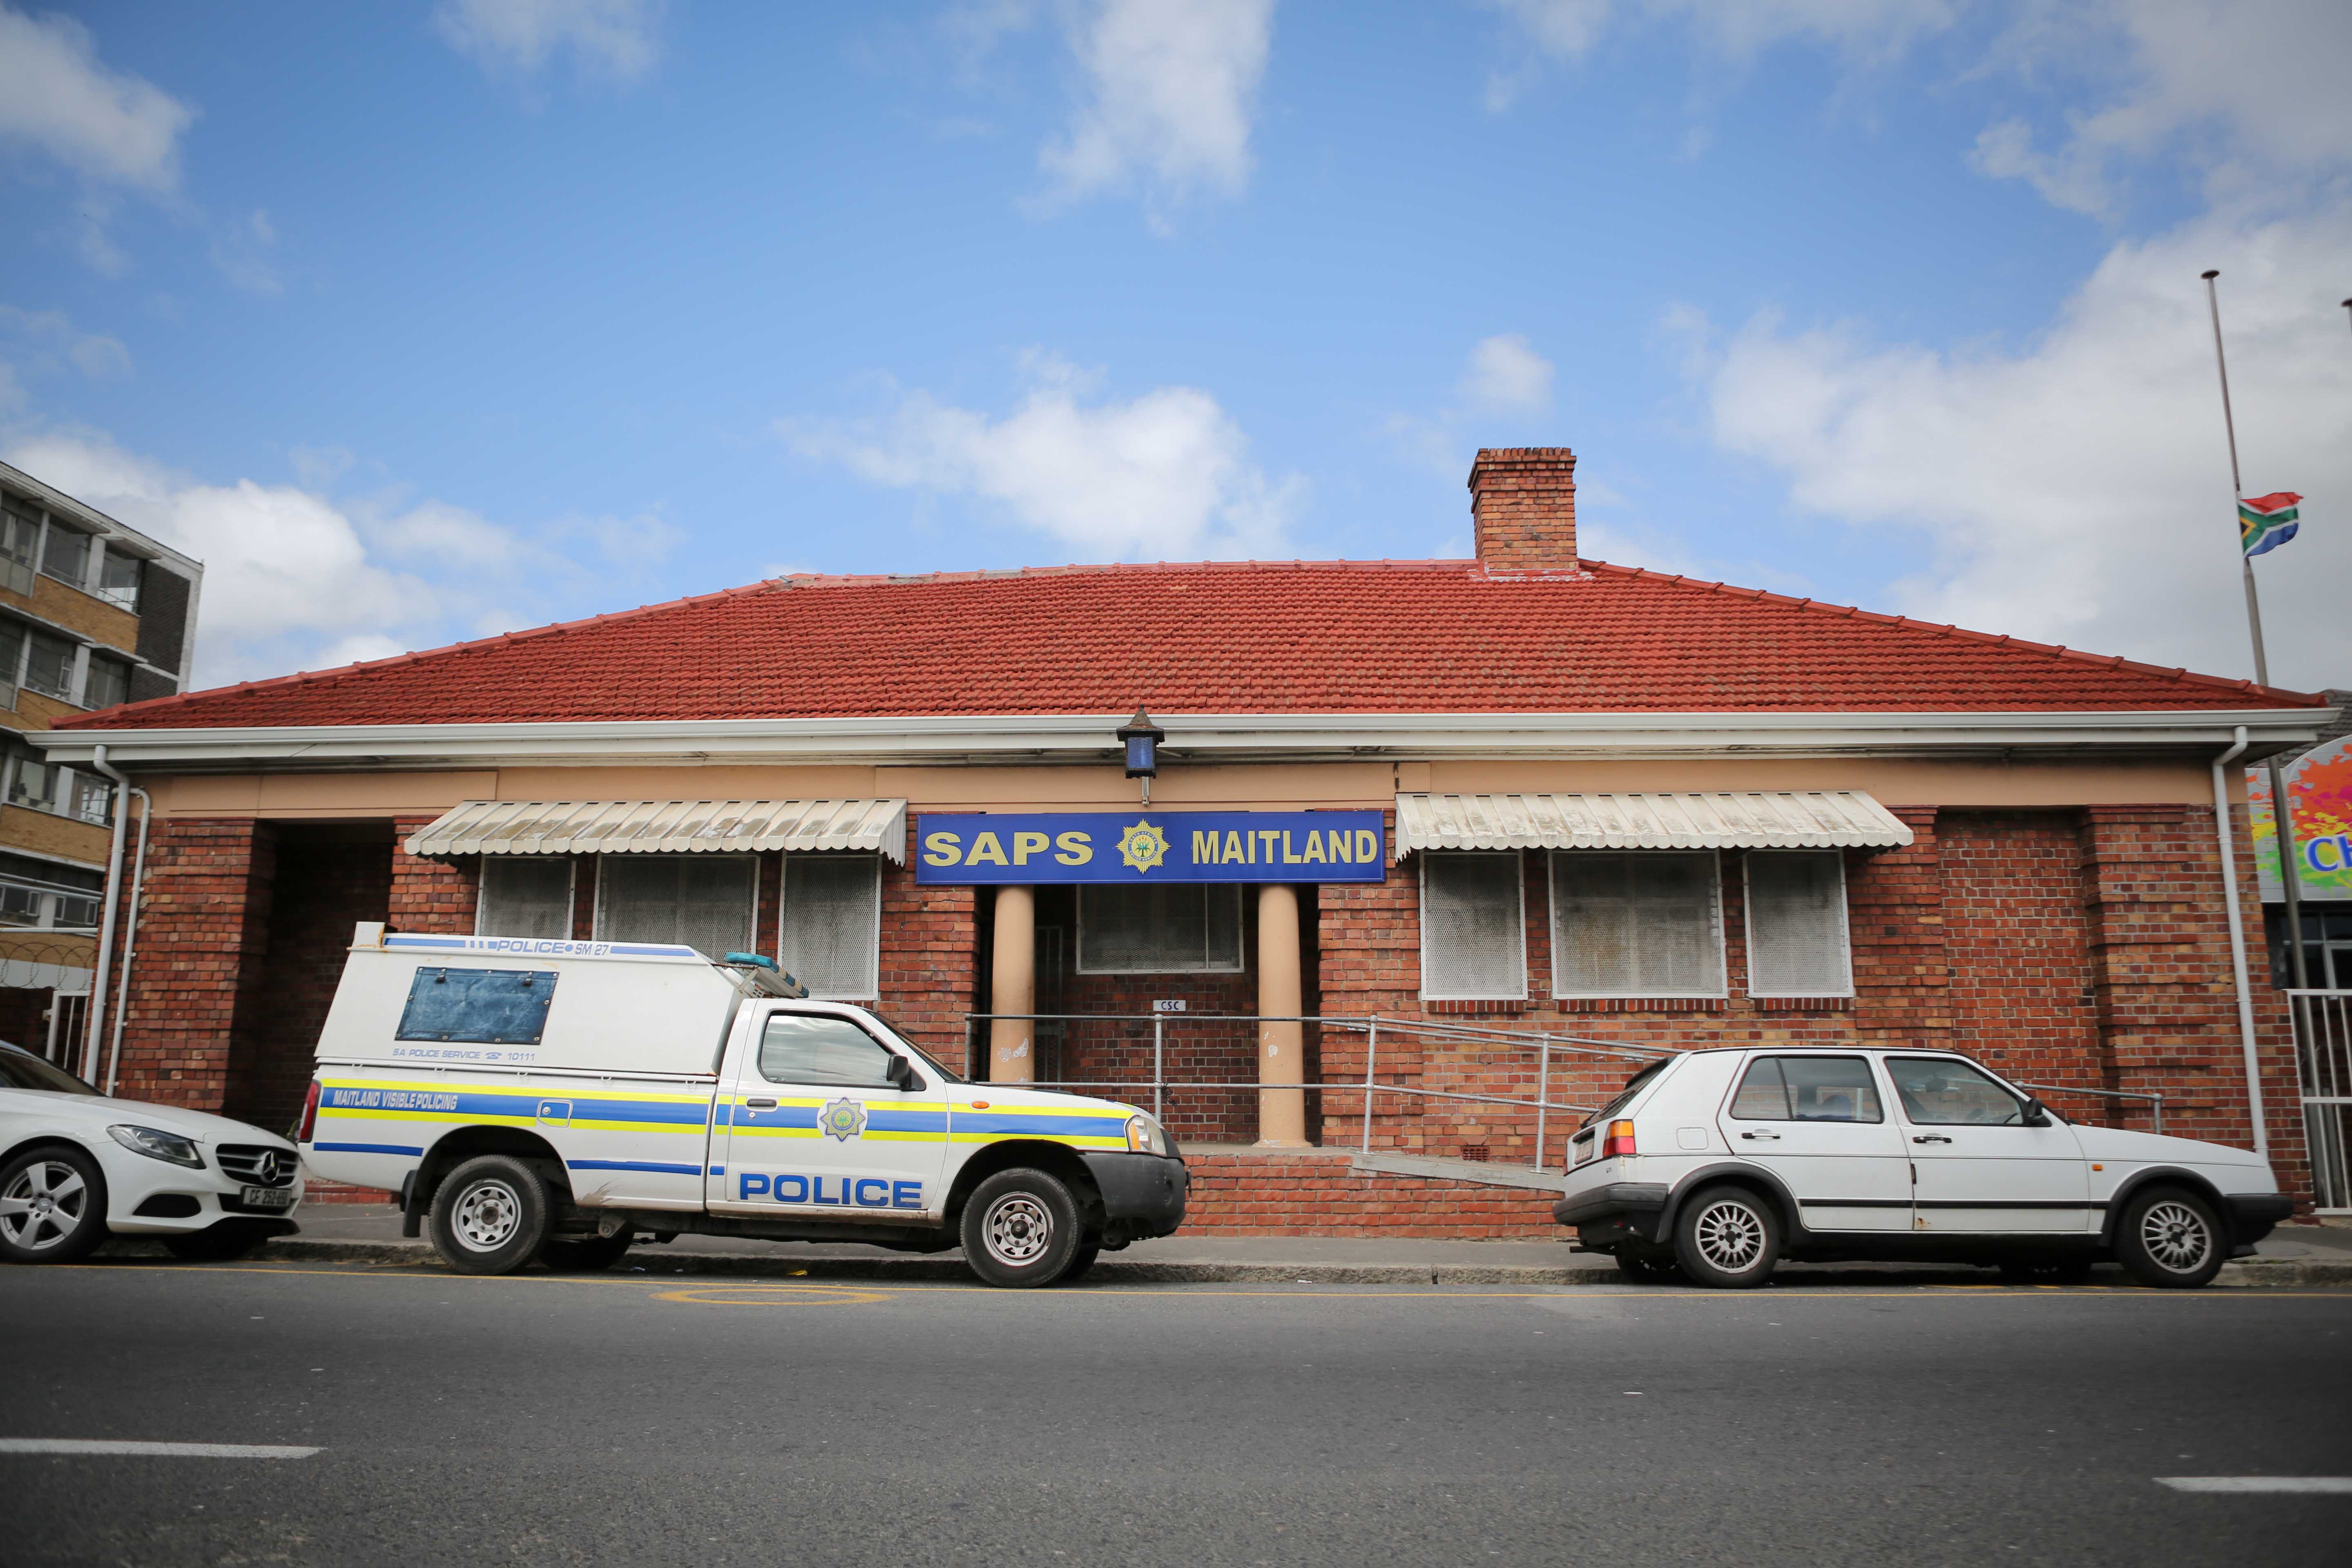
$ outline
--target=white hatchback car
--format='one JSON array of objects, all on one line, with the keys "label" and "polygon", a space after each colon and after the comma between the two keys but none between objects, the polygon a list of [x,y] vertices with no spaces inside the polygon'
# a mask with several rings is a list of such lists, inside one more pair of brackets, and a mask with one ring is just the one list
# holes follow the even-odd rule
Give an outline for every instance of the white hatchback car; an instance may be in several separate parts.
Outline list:
[{"label": "white hatchback car", "polygon": [[2147,1285],[2192,1288],[2210,1282],[2227,1258],[2244,1255],[2294,1208],[2262,1156],[2221,1144],[2072,1123],[1978,1064],[1948,1051],[1889,1049],[1726,1048],[1686,1052],[1645,1068],[1572,1136],[1565,1192],[1552,1211],[1587,1249],[1612,1254],[1626,1275],[1733,1289],[1764,1284],[1780,1258],[1962,1261],[2000,1266],[2012,1275],[2081,1279],[2096,1260],[2113,1258]]},{"label": "white hatchback car", "polygon": [[290,1215],[303,1191],[299,1151],[291,1142],[241,1122],[199,1111],[107,1097],[84,1080],[16,1046],[0,1043],[0,1260],[28,1263],[68,1261],[87,1255],[110,1234],[155,1237],[181,1258],[215,1259],[242,1257],[268,1237],[298,1230]]}]

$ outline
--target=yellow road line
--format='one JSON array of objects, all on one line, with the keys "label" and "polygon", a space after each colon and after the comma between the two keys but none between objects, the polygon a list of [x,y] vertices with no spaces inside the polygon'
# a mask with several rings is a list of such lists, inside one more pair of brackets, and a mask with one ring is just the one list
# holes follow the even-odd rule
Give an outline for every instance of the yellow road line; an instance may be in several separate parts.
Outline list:
[{"label": "yellow road line", "polygon": [[[1594,1286],[1567,1286],[1525,1290],[1463,1290],[1434,1287],[1415,1290],[1199,1289],[1174,1280],[1155,1288],[1079,1286],[1018,1292],[953,1282],[854,1280],[844,1277],[840,1283],[812,1279],[806,1286],[785,1284],[694,1285],[695,1289],[871,1289],[882,1285],[894,1291],[971,1294],[1006,1299],[1071,1300],[1114,1296],[1363,1300],[1572,1300],[1595,1292]],[[1977,1300],[2049,1300],[2054,1297],[2125,1297],[2201,1301],[2241,1298],[2352,1300],[2352,1290],[2299,1290],[2262,1288],[2185,1291],[2128,1287],[2013,1287],[1963,1285],[1928,1285],[1892,1290],[1853,1290],[1825,1287],[1766,1292],[1685,1290],[1636,1291],[1607,1287],[1604,1300],[1662,1300],[1711,1302],[1830,1300],[1944,1297]],[[646,1276],[469,1275],[423,1265],[352,1265],[333,1268],[274,1268],[258,1266],[186,1264],[152,1270],[159,1277],[182,1273],[232,1273],[345,1279],[404,1279],[488,1284],[589,1285],[682,1288],[675,1283],[686,1270]],[[50,1265],[55,1269],[142,1271],[151,1259],[121,1259],[106,1262]]]}]

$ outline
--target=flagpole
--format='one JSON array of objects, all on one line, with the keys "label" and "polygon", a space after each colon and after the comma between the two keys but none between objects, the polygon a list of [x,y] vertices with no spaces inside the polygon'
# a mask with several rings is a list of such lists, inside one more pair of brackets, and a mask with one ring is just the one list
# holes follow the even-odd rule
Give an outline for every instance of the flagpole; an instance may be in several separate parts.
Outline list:
[{"label": "flagpole", "polygon": [[[2284,922],[2293,984],[2297,990],[2308,988],[2301,916],[2298,855],[2292,819],[2292,806],[2282,771],[2274,754],[2267,763],[2274,826],[2274,848],[2284,904]],[[2233,502],[2242,502],[2242,487],[2218,306],[2217,268],[2200,274],[2207,287],[2232,477]],[[2242,542],[2242,573],[2258,685],[2269,686],[2266,655],[2252,557],[2244,552]],[[2239,521],[2233,509],[2233,525]]]}]

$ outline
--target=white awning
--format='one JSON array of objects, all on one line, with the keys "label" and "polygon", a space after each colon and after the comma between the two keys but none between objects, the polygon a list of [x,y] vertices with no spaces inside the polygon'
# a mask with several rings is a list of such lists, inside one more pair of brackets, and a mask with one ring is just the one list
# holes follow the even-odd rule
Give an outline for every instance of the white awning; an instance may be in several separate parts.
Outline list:
[{"label": "white awning", "polygon": [[407,839],[407,851],[416,856],[578,854],[852,850],[878,851],[898,864],[905,864],[905,799],[793,801],[597,801],[570,802],[481,800],[463,802]]},{"label": "white awning", "polygon": [[1869,795],[1857,791],[1577,795],[1544,794],[1400,794],[1396,798],[1396,856],[1423,849],[1579,848],[1587,849],[1896,847],[1913,843],[1912,831]]}]

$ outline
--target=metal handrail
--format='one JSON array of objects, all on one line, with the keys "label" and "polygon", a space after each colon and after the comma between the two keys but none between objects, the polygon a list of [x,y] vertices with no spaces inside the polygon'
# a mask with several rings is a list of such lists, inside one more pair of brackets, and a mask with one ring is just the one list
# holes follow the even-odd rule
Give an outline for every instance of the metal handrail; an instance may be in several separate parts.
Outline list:
[{"label": "metal handrail", "polygon": [[[1359,1091],[1364,1095],[1360,1150],[1370,1153],[1375,1098],[1385,1093],[1531,1109],[1538,1112],[1531,1168],[1543,1171],[1549,1114],[1554,1110],[1590,1114],[1596,1107],[1549,1100],[1551,1053],[1556,1050],[1627,1060],[1647,1061],[1679,1054],[1670,1047],[1631,1046],[1586,1038],[1376,1016],[1294,1016],[1156,1012],[1118,1014],[967,1013],[966,1026],[999,1021],[1055,1022],[1097,1021],[1152,1023],[1152,1114],[1162,1119],[1167,1089],[1240,1089],[1314,1090],[1320,1093]],[[1226,1023],[1298,1023],[1363,1034],[1367,1037],[1366,1075],[1362,1083],[1327,1081],[1200,1080],[1171,1082],[1164,1070],[1165,1025],[1172,1018]],[[1532,1100],[1496,1095],[1475,1095],[1376,1082],[1378,1038],[1381,1026],[1456,1041],[1483,1042],[1538,1051],[1538,1097]],[[1032,1080],[1035,1087],[1071,1089],[1129,1089],[1140,1087],[1131,1080]]]},{"label": "metal handrail", "polygon": [[2105,1098],[2146,1100],[2152,1102],[2153,1131],[2159,1135],[2163,1131],[2163,1108],[2165,1097],[2159,1092],[2113,1090],[2077,1085],[2045,1085],[2020,1082],[2015,1087],[2043,1092],[2088,1095]]}]

